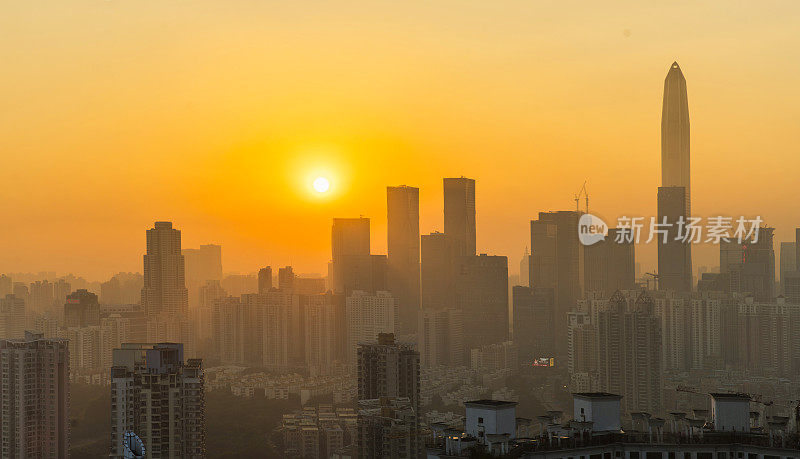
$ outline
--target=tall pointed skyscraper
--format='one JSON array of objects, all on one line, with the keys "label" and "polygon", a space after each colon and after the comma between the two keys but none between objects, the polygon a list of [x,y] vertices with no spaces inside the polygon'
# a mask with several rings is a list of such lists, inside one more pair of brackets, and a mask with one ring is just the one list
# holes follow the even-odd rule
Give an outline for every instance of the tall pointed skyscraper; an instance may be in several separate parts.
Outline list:
[{"label": "tall pointed skyscraper", "polygon": [[[662,174],[662,187],[685,187],[687,198],[690,194],[690,130],[686,81],[677,62],[673,62],[665,80],[664,87],[662,113],[661,142]],[[686,205],[690,205],[688,198]]]},{"label": "tall pointed skyscraper", "polygon": [[662,184],[658,191],[658,222],[669,224],[667,241],[663,242],[659,238],[658,257],[659,290],[692,291],[692,275],[691,244],[676,240],[678,233],[677,223],[681,219],[685,222],[691,214],[690,181],[690,137],[688,103],[686,81],[677,62],[673,62],[665,79],[662,111],[661,148],[662,166]]}]

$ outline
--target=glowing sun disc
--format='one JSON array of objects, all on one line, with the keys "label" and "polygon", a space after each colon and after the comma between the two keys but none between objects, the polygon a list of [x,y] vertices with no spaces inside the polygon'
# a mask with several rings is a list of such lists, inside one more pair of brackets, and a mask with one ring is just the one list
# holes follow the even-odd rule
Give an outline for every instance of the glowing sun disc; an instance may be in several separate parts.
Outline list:
[{"label": "glowing sun disc", "polygon": [[324,193],[328,191],[330,187],[330,182],[327,178],[323,177],[317,177],[313,182],[313,187],[316,192],[320,193]]}]

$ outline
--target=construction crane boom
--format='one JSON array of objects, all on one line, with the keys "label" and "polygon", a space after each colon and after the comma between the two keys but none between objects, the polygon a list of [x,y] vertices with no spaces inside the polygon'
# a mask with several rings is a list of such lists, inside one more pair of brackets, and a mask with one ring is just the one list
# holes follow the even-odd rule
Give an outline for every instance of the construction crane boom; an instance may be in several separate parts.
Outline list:
[{"label": "construction crane boom", "polygon": [[578,193],[574,195],[574,200],[576,204],[576,212],[580,212],[579,206],[581,197],[585,197],[585,213],[589,214],[589,197],[588,193],[587,186],[588,181],[584,181],[582,186]]}]

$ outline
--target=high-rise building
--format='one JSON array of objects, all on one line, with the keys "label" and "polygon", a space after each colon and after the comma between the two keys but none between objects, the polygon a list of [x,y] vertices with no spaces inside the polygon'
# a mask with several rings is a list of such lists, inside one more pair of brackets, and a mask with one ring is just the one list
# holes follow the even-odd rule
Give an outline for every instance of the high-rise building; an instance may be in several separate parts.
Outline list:
[{"label": "high-rise building", "polygon": [[691,242],[675,240],[679,230],[676,224],[681,217],[685,223],[691,215],[690,168],[690,133],[688,99],[685,79],[677,62],[673,62],[664,82],[661,133],[661,159],[662,181],[661,186],[658,190],[658,223],[671,225],[665,230],[669,240],[665,243],[659,238],[658,249],[658,260],[659,290],[692,291],[692,281]]},{"label": "high-rise building", "polygon": [[370,223],[369,218],[360,217],[358,218],[334,218],[332,228],[332,259],[334,262],[345,256],[352,255],[370,255]]},{"label": "high-rise building", "polygon": [[419,431],[419,417],[410,400],[406,398],[394,397],[386,397],[378,399],[359,400],[357,458],[362,459],[405,458],[424,458],[424,437]]},{"label": "high-rise building", "polygon": [[256,274],[231,274],[224,277],[220,284],[230,296],[239,296],[245,294],[258,293],[258,279]]},{"label": "high-rise building", "polygon": [[584,256],[583,246],[578,239],[578,221],[581,214],[576,211],[558,211],[556,212],[540,212],[537,220],[531,221],[531,260],[530,285],[535,288],[553,288],[555,303],[553,329],[556,356],[565,357],[567,353],[567,314],[581,297],[583,292]]},{"label": "high-rise building", "polygon": [[450,237],[456,255],[469,256],[476,254],[476,216],[475,193],[475,180],[463,177],[457,178],[443,178],[444,198],[444,233]]},{"label": "high-rise building", "polygon": [[399,314],[397,300],[389,292],[381,291],[373,295],[356,289],[346,299],[346,309],[348,344],[348,357],[351,362],[355,362],[356,352],[360,343],[374,343],[380,333],[396,333]]},{"label": "high-rise building", "polygon": [[31,458],[35,457],[68,458],[70,446],[69,401],[69,353],[66,339],[44,339],[42,335],[26,332],[24,339],[0,339],[0,426],[0,458]]},{"label": "high-rise building", "polygon": [[213,341],[212,336],[212,326],[213,308],[216,301],[227,297],[227,293],[222,287],[220,281],[216,280],[210,280],[198,289],[198,306],[193,315],[194,329],[197,342],[197,349],[200,355],[209,355]]},{"label": "high-rise building", "polygon": [[527,287],[530,286],[530,264],[531,260],[529,251],[527,245],[520,261],[519,285]]},{"label": "high-rise building", "polygon": [[182,343],[162,343],[158,344],[128,344],[114,350],[111,387],[111,441],[110,458],[124,458],[125,434],[133,432],[142,440],[149,457],[205,457],[204,384],[202,361],[198,359],[190,359],[184,363]]},{"label": "high-rise building", "polygon": [[268,292],[272,289],[273,284],[272,273],[272,269],[269,265],[268,267],[261,268],[258,273],[258,294],[264,294]]},{"label": "high-rise building", "polygon": [[420,397],[420,355],[412,345],[399,343],[395,341],[394,333],[379,333],[373,338],[372,343],[359,343],[357,353],[358,383],[358,400],[364,400],[377,399],[383,397],[404,397],[409,399],[415,412],[419,415]]},{"label": "high-rise building", "polygon": [[329,274],[331,286],[333,291],[347,295],[354,290],[360,290],[372,293],[387,289],[387,257],[382,255],[370,255],[370,227],[369,218],[334,218],[332,229],[332,257]]},{"label": "high-rise building", "polygon": [[620,236],[621,229],[612,228],[605,239],[589,246],[584,246],[584,286],[586,292],[594,291],[601,292],[608,296],[617,290],[629,290],[635,288],[635,266],[633,241],[628,241]]},{"label": "high-rise building", "polygon": [[53,284],[53,290],[54,306],[63,305],[66,301],[67,297],[72,291],[71,284],[64,279],[57,279]]},{"label": "high-rise building", "polygon": [[22,339],[24,336],[26,320],[25,303],[23,299],[19,298],[12,294],[7,294],[0,298],[0,338],[11,339]]},{"label": "high-rise building", "polygon": [[[692,242],[688,239],[684,241],[680,236],[681,227],[680,222],[688,222],[688,195],[685,187],[679,186],[663,186],[658,188],[658,225],[664,225],[658,228],[664,233],[656,235],[658,247],[658,290],[671,290],[681,292],[687,292],[692,291],[692,273],[691,246]],[[684,233],[688,230],[684,229]]]},{"label": "high-rise building", "polygon": [[70,367],[73,375],[89,375],[105,373],[111,365],[112,348],[109,334],[110,330],[100,326],[92,326],[65,328],[60,335],[68,339],[69,347]]},{"label": "high-rise building", "polygon": [[130,304],[139,303],[141,299],[141,292],[143,285],[143,276],[138,273],[128,273],[120,272],[107,281],[102,283],[100,289],[100,303],[105,304]]},{"label": "high-rise building", "polygon": [[424,367],[447,366],[465,366],[464,334],[463,325],[463,313],[460,309],[451,308],[449,309],[425,309],[421,311],[417,334],[418,346],[421,362]]},{"label": "high-rise building", "polygon": [[380,333],[377,337],[377,344],[360,344],[358,348],[358,398],[359,402],[357,452],[359,458],[424,458],[424,440],[419,428],[420,420],[420,354],[410,345],[396,343],[393,334]]},{"label": "high-rise building", "polygon": [[434,232],[430,234],[421,236],[421,308],[426,310],[435,309],[445,309],[454,307],[453,278],[454,261],[455,257],[450,238],[443,233]]},{"label": "high-rise building", "polygon": [[508,340],[509,324],[508,277],[508,264],[507,257],[482,255],[476,256],[465,256],[457,257],[453,283],[455,307],[461,310],[463,315],[465,352],[469,352],[472,348],[487,344],[501,343]]},{"label": "high-rise building", "polygon": [[67,296],[64,306],[64,328],[96,326],[100,324],[100,308],[97,295],[84,289],[80,289]]},{"label": "high-rise building", "polygon": [[[596,373],[598,364],[597,351],[597,330],[596,325],[591,323],[590,316],[587,312],[577,311],[569,312],[568,320],[569,324],[568,346],[569,352],[567,365],[570,375],[583,374],[592,374]],[[587,390],[593,390],[590,386]]]},{"label": "high-rise building", "polygon": [[774,228],[762,227],[759,231],[757,239],[753,236],[740,242],[734,239],[720,242],[720,273],[726,276],[730,283],[730,291],[738,293],[748,293],[754,296],[756,301],[763,302],[772,301],[774,297],[775,271],[775,257],[773,245]]},{"label": "high-rise building", "polygon": [[335,362],[342,361],[344,356],[342,352],[346,338],[344,296],[327,292],[326,294],[306,295],[306,302],[303,312],[305,363],[313,374],[324,374],[331,370]]},{"label": "high-rise building", "polygon": [[661,149],[662,187],[683,187],[686,195],[685,204],[685,215],[691,215],[690,201],[690,130],[688,101],[686,81],[677,62],[673,62],[665,79],[663,97],[661,133]]},{"label": "high-rise building", "polygon": [[599,390],[607,392],[624,394],[624,408],[627,412],[642,411],[655,415],[663,414],[662,383],[663,385],[661,319],[654,314],[652,297],[643,290],[636,299],[632,308],[628,311],[628,301],[621,292],[617,291],[609,298],[608,309],[598,312],[597,317]]},{"label": "high-rise building", "polygon": [[482,373],[489,373],[501,370],[509,370],[516,371],[519,365],[518,356],[518,349],[511,340],[502,343],[488,344],[471,349],[470,354],[470,365],[472,369],[478,370]]},{"label": "high-rise building", "polygon": [[156,222],[152,229],[147,230],[147,253],[143,256],[144,276],[144,285],[142,289],[141,301],[148,317],[161,313],[185,315],[188,311],[188,295],[185,281],[184,258],[181,252],[181,234],[179,230],[173,229],[171,222]]},{"label": "high-rise building", "polygon": [[13,283],[11,277],[4,274],[0,274],[0,297],[4,297],[9,294],[13,293]]},{"label": "high-rise building", "polygon": [[400,321],[399,328],[401,333],[412,333],[416,332],[420,303],[420,242],[419,219],[419,189],[414,187],[399,186],[387,188],[388,250],[388,288],[398,300]]},{"label": "high-rise building", "polygon": [[520,357],[523,362],[529,362],[536,358],[543,357],[550,357],[554,355],[553,329],[554,313],[554,294],[552,288],[532,288],[521,286],[514,286],[512,291],[513,313],[513,341],[517,345]]},{"label": "high-rise building", "polygon": [[287,266],[285,267],[279,268],[278,275],[278,288],[283,291],[292,291],[294,287],[296,276],[291,266]]},{"label": "high-rise building", "polygon": [[222,272],[221,245],[209,244],[202,245],[197,249],[184,249],[180,252],[184,256],[185,268],[186,286],[188,290],[191,304],[193,308],[197,306],[197,289],[209,280],[222,280]]},{"label": "high-rise building", "polygon": [[[31,282],[27,301],[26,302],[30,311],[41,313],[51,312],[54,305],[54,296],[53,283],[46,280]],[[17,292],[13,292],[18,296]]]},{"label": "high-rise building", "polygon": [[797,244],[794,242],[780,242],[780,292],[785,295],[786,278],[787,274],[793,272],[797,271],[796,248]]}]

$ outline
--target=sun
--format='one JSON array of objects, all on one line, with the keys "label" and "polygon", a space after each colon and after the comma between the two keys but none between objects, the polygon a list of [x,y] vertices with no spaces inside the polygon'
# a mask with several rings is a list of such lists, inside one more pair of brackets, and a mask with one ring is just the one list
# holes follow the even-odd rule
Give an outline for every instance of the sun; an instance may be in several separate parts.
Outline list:
[{"label": "sun", "polygon": [[329,191],[330,187],[330,181],[325,177],[317,177],[313,182],[312,186],[315,191],[319,193],[325,193]]}]

